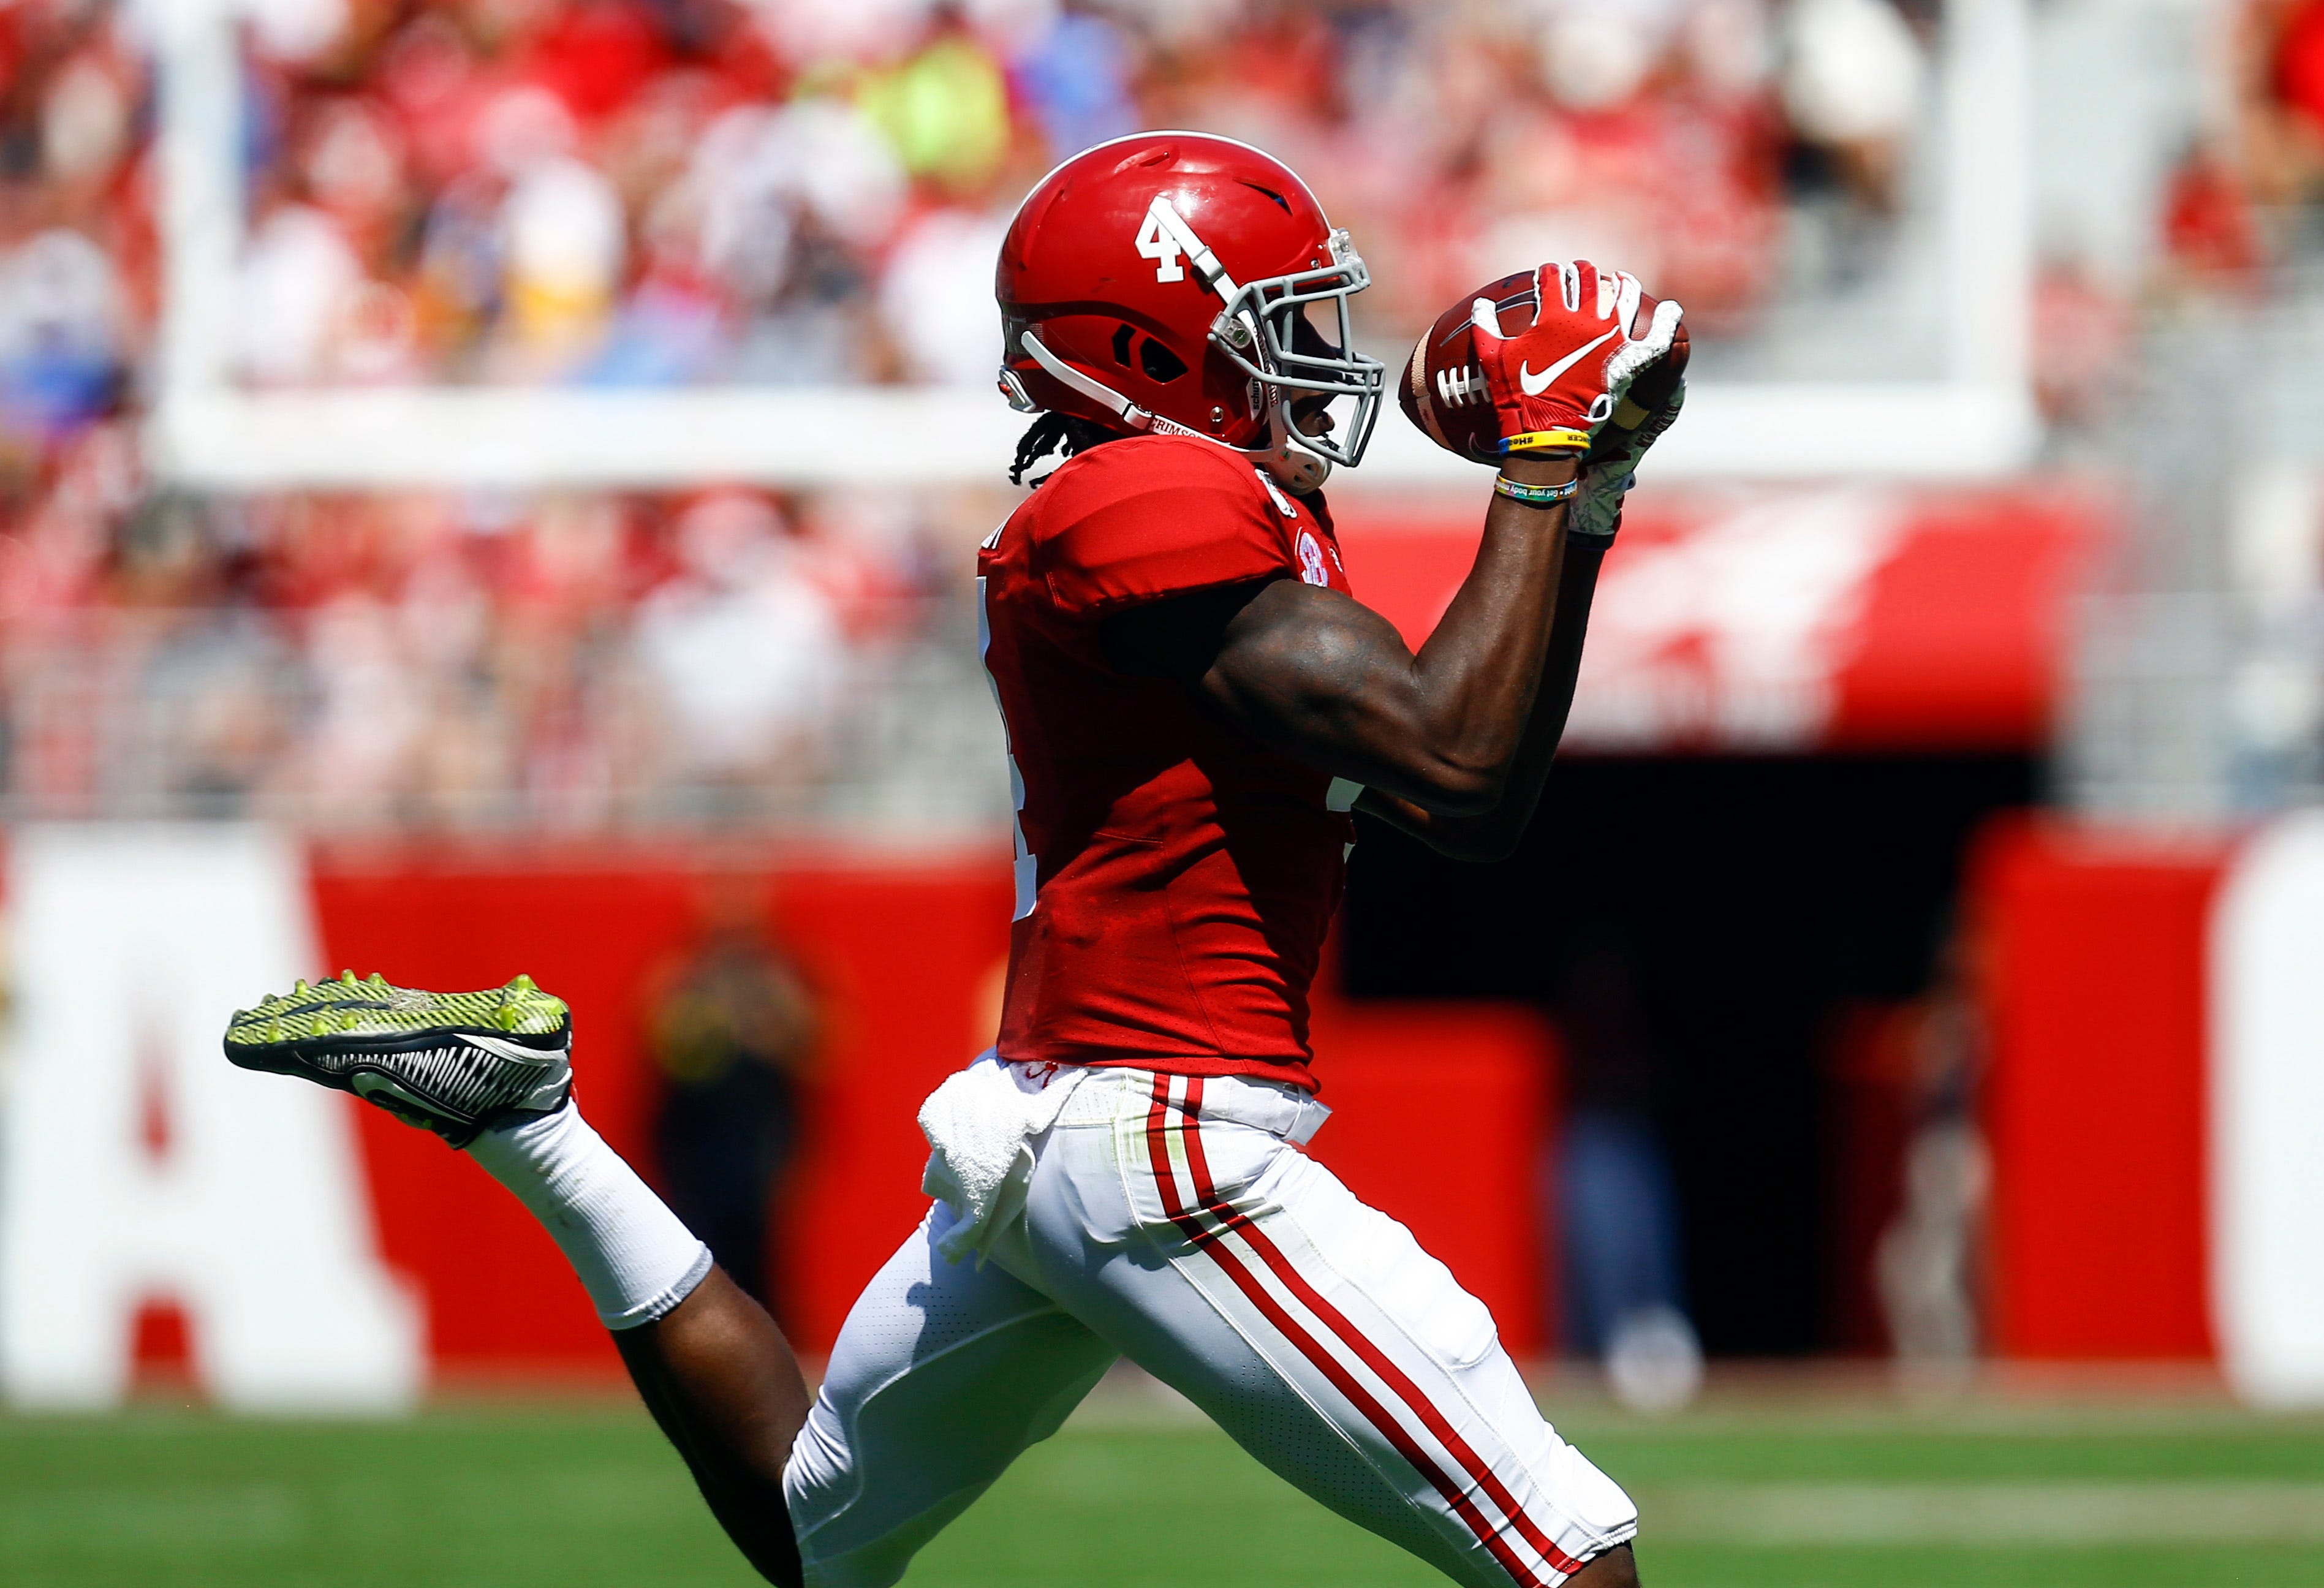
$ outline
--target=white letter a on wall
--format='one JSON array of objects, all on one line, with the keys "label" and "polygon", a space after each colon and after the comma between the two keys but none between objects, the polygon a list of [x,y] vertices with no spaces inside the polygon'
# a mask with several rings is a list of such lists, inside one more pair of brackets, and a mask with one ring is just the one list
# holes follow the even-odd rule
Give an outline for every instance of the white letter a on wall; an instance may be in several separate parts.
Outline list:
[{"label": "white letter a on wall", "polygon": [[[16,829],[9,842],[5,900],[14,947],[14,1033],[0,1120],[0,1390],[19,1405],[99,1408],[118,1402],[128,1385],[132,1318],[143,1300],[174,1300],[189,1316],[196,1370],[220,1403],[243,1408],[382,1409],[409,1403],[421,1382],[420,1310],[378,1259],[348,1102],[307,1084],[232,1068],[218,1047],[230,1011],[319,969],[301,855],[280,835],[248,827],[55,826]],[[167,1147],[156,1152],[147,1121],[157,1094],[167,1112]]]},{"label": "white letter a on wall", "polygon": [[2214,907],[2209,946],[2209,1163],[2213,1309],[2223,1370],[2236,1391],[2258,1404],[2283,1408],[2324,1408],[2324,814],[2310,811],[2282,817],[2245,844],[2229,870]]}]

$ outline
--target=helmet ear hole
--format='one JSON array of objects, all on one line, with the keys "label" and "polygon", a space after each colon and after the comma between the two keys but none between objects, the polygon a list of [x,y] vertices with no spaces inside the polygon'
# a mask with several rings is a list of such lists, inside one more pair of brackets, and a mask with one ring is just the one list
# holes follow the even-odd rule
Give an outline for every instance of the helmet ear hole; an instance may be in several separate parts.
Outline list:
[{"label": "helmet ear hole", "polygon": [[1186,374],[1188,365],[1167,346],[1149,337],[1141,343],[1139,348],[1139,364],[1144,374],[1157,383],[1169,383]]},{"label": "helmet ear hole", "polygon": [[1111,350],[1115,363],[1124,368],[1130,367],[1130,345],[1134,328],[1125,322],[1118,326],[1111,338]]}]

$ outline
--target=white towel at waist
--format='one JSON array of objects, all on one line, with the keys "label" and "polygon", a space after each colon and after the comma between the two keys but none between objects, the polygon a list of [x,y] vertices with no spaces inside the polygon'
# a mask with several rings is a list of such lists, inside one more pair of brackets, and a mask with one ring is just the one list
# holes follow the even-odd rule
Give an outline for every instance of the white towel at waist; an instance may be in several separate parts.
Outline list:
[{"label": "white towel at waist", "polygon": [[973,1251],[982,1264],[996,1233],[1022,1208],[1034,1161],[1031,1143],[1052,1125],[1080,1082],[1091,1072],[1081,1066],[1025,1062],[1003,1064],[991,1049],[949,1077],[922,1104],[917,1120],[932,1149],[922,1181],[923,1192],[949,1205],[956,1220],[937,1242],[939,1254],[954,1263]]}]

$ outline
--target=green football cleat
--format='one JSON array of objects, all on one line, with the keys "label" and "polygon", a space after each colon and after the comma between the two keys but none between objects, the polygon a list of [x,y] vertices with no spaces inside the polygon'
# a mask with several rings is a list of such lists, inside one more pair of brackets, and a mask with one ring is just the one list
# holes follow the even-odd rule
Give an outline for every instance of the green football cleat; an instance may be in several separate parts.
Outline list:
[{"label": "green football cleat", "polygon": [[295,983],[290,993],[268,997],[254,1009],[235,1011],[224,1039],[225,1057],[240,1067],[294,1076],[364,1098],[409,1123],[432,1131],[462,1148],[484,1130],[555,1112],[570,1095],[571,1020],[568,1007],[521,974],[501,988],[447,995],[392,986],[377,974],[360,981],[350,969],[335,981]]}]

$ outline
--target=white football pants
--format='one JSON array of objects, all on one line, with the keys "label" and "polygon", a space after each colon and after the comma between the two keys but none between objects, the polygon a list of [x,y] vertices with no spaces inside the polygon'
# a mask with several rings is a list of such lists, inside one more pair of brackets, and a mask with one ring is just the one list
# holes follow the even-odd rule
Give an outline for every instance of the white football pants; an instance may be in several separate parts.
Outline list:
[{"label": "white football pants", "polygon": [[1399,1223],[1365,1205],[1300,1149],[1327,1111],[1290,1087],[1097,1068],[1083,1075],[1054,1126],[1037,1139],[1024,1203],[993,1235],[991,1262],[946,1262],[935,1247],[955,1216],[942,1202],[871,1282],[850,1313],[784,1478],[787,1500],[813,1588],[884,1588],[901,1578],[913,1554],[988,1488],[1021,1450],[1052,1434],[1118,1357],[1125,1355],[1194,1403],[1259,1461],[1324,1505],[1476,1588],[1552,1588],[1585,1560],[1635,1534],[1637,1514],[1628,1496],[1546,1424],[1499,1339],[1491,1316]]}]

